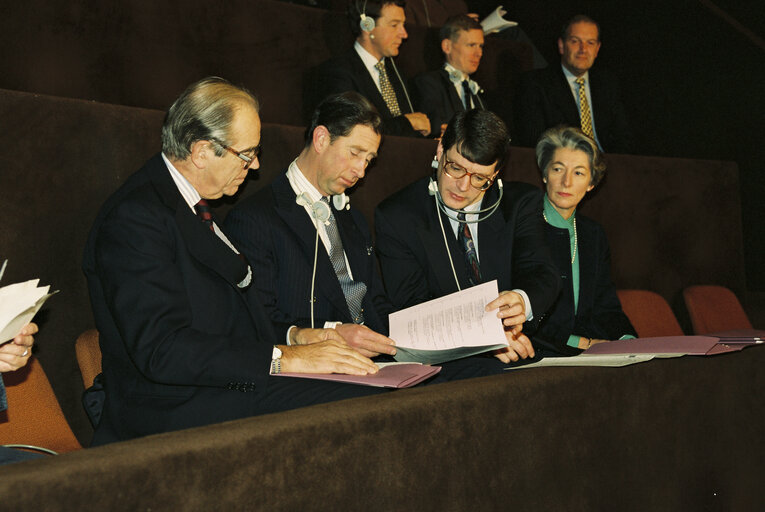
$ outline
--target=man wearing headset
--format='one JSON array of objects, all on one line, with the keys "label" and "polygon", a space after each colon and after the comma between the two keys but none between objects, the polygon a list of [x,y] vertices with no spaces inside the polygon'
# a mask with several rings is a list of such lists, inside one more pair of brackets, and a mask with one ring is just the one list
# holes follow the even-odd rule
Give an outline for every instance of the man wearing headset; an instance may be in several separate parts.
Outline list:
[{"label": "man wearing headset", "polygon": [[293,326],[303,327],[334,328],[345,341],[366,357],[395,353],[393,342],[381,333],[388,333],[387,315],[392,309],[384,294],[368,227],[361,213],[350,206],[345,190],[364,177],[367,165],[376,157],[380,141],[381,118],[371,103],[358,93],[351,91],[327,97],[315,110],[306,133],[306,143],[300,154],[272,184],[237,205],[225,219],[226,231],[252,264],[254,287],[268,314],[277,326],[277,336],[286,337]]},{"label": "man wearing headset", "polygon": [[414,111],[405,83],[407,79],[401,75],[392,58],[398,55],[400,46],[407,35],[405,28],[404,0],[352,0],[348,7],[348,15],[352,31],[357,40],[351,50],[327,61],[320,66],[317,81],[317,97],[322,98],[335,93],[347,91],[357,91],[370,100],[381,114],[383,121],[382,130],[384,134],[406,136],[427,136],[431,131],[430,122],[425,114]]},{"label": "man wearing headset", "polygon": [[407,307],[481,283],[497,279],[501,295],[486,306],[487,311],[496,310],[505,325],[510,347],[495,355],[505,363],[534,356],[530,341],[521,332],[525,322],[527,331],[532,331],[553,303],[559,291],[559,279],[545,243],[542,213],[542,192],[531,185],[515,182],[504,185],[498,177],[508,150],[509,139],[505,125],[495,114],[483,109],[458,112],[448,125],[438,146],[434,164],[436,171],[434,177],[420,179],[380,203],[375,213],[376,242],[387,294],[395,308]]},{"label": "man wearing headset", "polygon": [[411,88],[415,106],[427,115],[431,123],[432,137],[440,137],[448,122],[456,112],[477,108],[484,109],[483,91],[477,83],[469,78],[477,71],[483,54],[484,34],[480,23],[466,14],[460,14],[449,18],[440,30],[441,48],[446,62],[441,68],[421,74],[414,79]]}]

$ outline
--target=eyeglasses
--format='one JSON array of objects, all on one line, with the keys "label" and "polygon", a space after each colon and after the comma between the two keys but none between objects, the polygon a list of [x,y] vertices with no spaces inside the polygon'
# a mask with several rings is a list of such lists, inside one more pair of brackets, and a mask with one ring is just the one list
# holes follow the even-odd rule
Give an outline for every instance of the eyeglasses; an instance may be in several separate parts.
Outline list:
[{"label": "eyeglasses", "polygon": [[464,168],[449,160],[444,156],[445,164],[444,162],[443,169],[444,173],[453,179],[458,180],[468,175],[470,179],[470,184],[475,188],[481,190],[486,190],[491,186],[496,176],[496,172],[490,177],[483,175],[469,172]]},{"label": "eyeglasses", "polygon": [[216,139],[211,139],[216,143],[226,150],[234,155],[240,159],[244,162],[244,170],[248,170],[252,165],[259,154],[261,149],[259,145],[254,148],[242,151],[237,151],[227,145]]}]

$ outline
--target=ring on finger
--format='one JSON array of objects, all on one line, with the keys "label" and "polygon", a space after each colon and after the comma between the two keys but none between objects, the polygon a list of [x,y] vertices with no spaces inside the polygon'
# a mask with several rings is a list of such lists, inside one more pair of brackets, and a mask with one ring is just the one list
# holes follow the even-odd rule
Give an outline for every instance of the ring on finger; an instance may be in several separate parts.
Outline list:
[{"label": "ring on finger", "polygon": [[26,357],[29,353],[29,349],[25,349],[24,353],[20,356],[22,357]]}]

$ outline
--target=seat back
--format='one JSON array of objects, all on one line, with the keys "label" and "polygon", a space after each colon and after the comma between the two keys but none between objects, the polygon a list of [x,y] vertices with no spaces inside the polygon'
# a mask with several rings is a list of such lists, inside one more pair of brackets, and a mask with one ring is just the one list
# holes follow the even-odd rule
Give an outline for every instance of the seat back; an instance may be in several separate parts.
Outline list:
[{"label": "seat back", "polygon": [[625,313],[634,327],[639,337],[682,336],[684,333],[665,298],[654,292],[645,290],[617,290],[618,296]]},{"label": "seat back", "polygon": [[25,367],[16,371],[3,374],[7,395],[8,409],[0,414],[0,444],[24,444],[42,447],[61,453],[82,449],[65,418],[44,371],[37,359],[32,355]]},{"label": "seat back", "polygon": [[683,290],[684,301],[690,317],[693,330],[695,334],[699,335],[723,331],[742,329],[752,329],[752,325],[748,317],[735,294],[726,287],[714,285],[698,285],[688,287]]},{"label": "seat back", "polygon": [[84,332],[77,338],[75,346],[76,357],[80,370],[85,390],[91,387],[95,378],[102,370],[102,366],[101,353],[99,343],[99,333],[95,328]]}]

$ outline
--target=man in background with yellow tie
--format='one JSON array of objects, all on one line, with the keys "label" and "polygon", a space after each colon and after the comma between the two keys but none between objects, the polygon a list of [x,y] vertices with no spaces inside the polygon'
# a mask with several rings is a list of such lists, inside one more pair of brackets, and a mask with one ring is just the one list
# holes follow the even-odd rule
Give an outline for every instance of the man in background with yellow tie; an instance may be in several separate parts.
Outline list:
[{"label": "man in background with yellow tie", "polygon": [[624,107],[621,101],[618,82],[614,76],[601,69],[592,69],[601,47],[600,28],[597,22],[584,15],[577,15],[567,22],[558,41],[558,49],[561,56],[561,64],[530,72],[524,75],[521,82],[520,93],[515,104],[516,118],[516,139],[521,145],[534,146],[542,132],[548,128],[563,124],[581,128],[583,132],[594,139],[601,150],[608,152],[627,153],[634,151],[634,143]]},{"label": "man in background with yellow tie", "polygon": [[403,0],[352,0],[347,10],[352,32],[357,37],[353,48],[346,52],[327,61],[320,66],[316,83],[315,99],[320,100],[329,95],[349,91],[359,92],[369,100],[380,113],[383,121],[382,130],[384,134],[416,137],[430,135],[431,129],[429,118],[421,112],[415,112],[406,85],[406,77],[401,75],[392,58],[398,55],[400,46],[407,37]]}]

